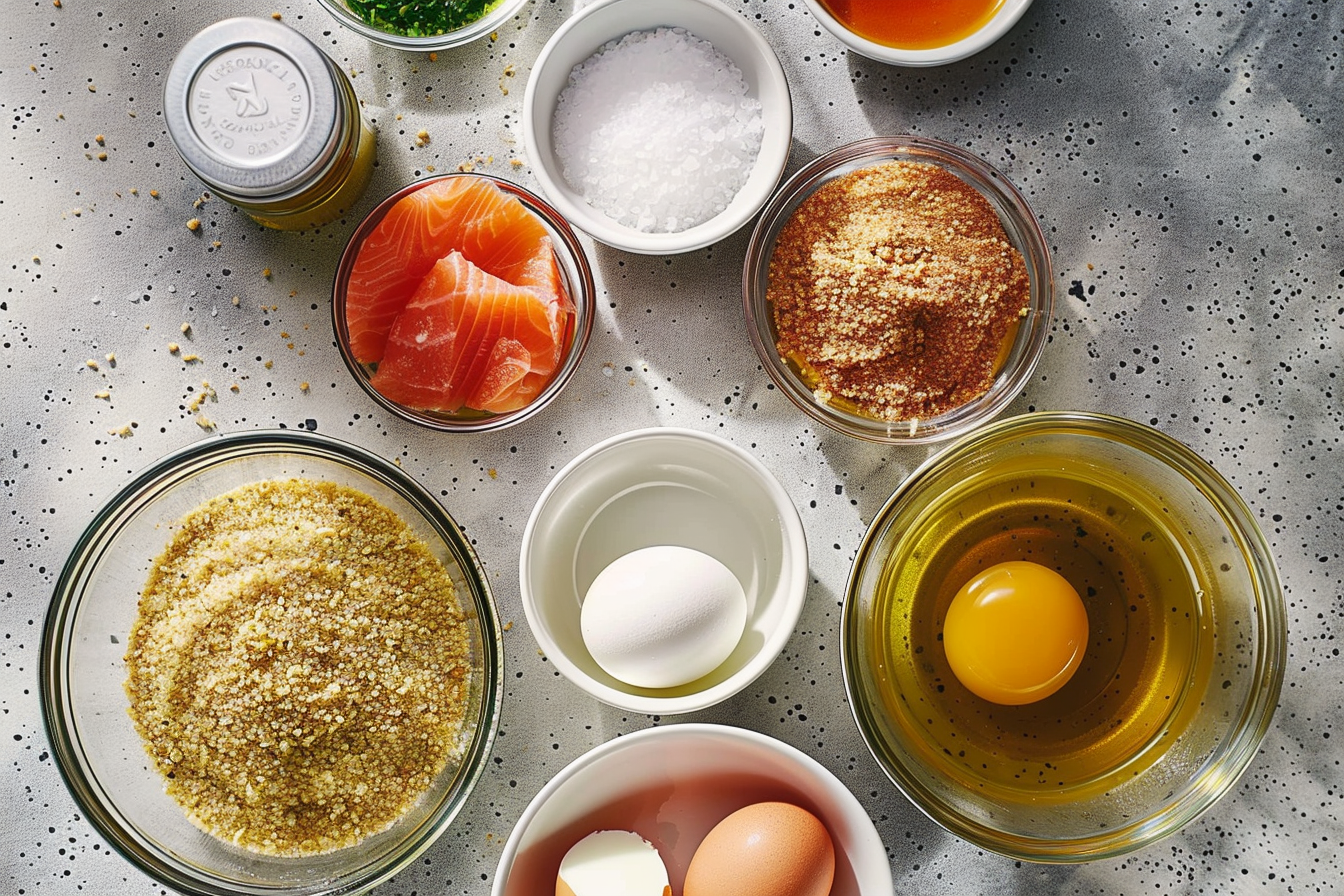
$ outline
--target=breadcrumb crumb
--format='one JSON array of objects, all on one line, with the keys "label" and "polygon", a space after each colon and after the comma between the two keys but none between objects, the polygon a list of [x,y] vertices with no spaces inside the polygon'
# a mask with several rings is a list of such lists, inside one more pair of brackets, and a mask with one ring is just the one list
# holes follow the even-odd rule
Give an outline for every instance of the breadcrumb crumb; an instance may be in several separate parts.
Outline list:
[{"label": "breadcrumb crumb", "polygon": [[149,573],[126,654],[131,717],[170,795],[199,829],[250,851],[277,856],[315,855],[350,846],[387,828],[408,810],[462,751],[460,735],[472,682],[467,625],[448,569],[398,515],[365,494],[335,483],[292,479],[254,482],[210,500],[189,514]]}]

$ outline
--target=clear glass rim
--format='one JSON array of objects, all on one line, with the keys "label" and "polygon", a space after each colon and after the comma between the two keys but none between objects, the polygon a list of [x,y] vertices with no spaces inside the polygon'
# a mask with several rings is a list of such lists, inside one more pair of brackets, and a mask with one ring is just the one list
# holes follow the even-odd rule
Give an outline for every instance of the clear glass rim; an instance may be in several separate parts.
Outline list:
[{"label": "clear glass rim", "polygon": [[[1243,775],[1268,730],[1282,687],[1286,654],[1286,612],[1280,583],[1271,550],[1251,511],[1233,487],[1212,466],[1189,447],[1154,428],[1123,418],[1088,412],[1034,412],[991,423],[925,461],[898,486],[875,517],[858,547],[845,592],[841,618],[841,663],[847,698],[862,738],[887,777],[926,816],[950,832],[982,848],[1012,858],[1039,863],[1066,864],[1113,858],[1140,849],[1184,827],[1214,805]],[[868,705],[858,664],[859,648],[860,585],[866,565],[883,561],[878,551],[885,533],[900,526],[902,501],[926,481],[949,470],[993,443],[1041,434],[1066,432],[1123,442],[1164,462],[1191,482],[1217,510],[1240,541],[1255,588],[1256,613],[1259,624],[1250,697],[1237,718],[1230,721],[1217,751],[1191,779],[1198,785],[1176,790],[1173,801],[1127,824],[1080,838],[1051,839],[1014,835],[965,817],[921,780],[929,771],[905,766],[884,745],[874,710]]]},{"label": "clear glass rim", "polygon": [[[1053,313],[1053,274],[1045,237],[1023,196],[1002,173],[978,157],[957,146],[929,138],[901,135],[868,138],[842,145],[818,157],[791,176],[766,205],[751,236],[744,259],[742,289],[744,313],[750,338],[764,369],[781,392],[809,417],[843,434],[869,441],[909,445],[931,443],[959,437],[1004,410],[1018,395],[1032,375],[1047,342]],[[932,162],[950,171],[978,189],[994,207],[1012,244],[1023,254],[1030,281],[1030,305],[1009,356],[986,395],[939,416],[911,421],[887,421],[851,414],[820,402],[777,353],[773,313],[767,297],[769,263],[778,235],[798,206],[826,181],[854,170],[893,160]]]},{"label": "clear glass rim", "polygon": [[[596,313],[596,289],[591,266],[577,235],[564,217],[544,200],[528,190],[500,177],[477,172],[451,172],[414,181],[393,192],[375,206],[353,232],[341,256],[333,283],[331,308],[335,342],[347,369],[366,394],[385,410],[402,420],[442,432],[485,432],[503,429],[536,415],[559,395],[577,370],[586,351]],[[559,243],[555,248],[562,260],[560,270],[575,308],[575,323],[572,343],[560,368],[543,391],[525,407],[512,411],[480,417],[458,419],[413,409],[389,400],[373,386],[366,368],[355,357],[349,345],[349,330],[346,319],[346,288],[362,243],[397,201],[431,183],[458,177],[469,177],[488,180],[540,217]],[[573,264],[572,272],[564,260]]]},{"label": "clear glass rim", "polygon": [[438,35],[416,36],[400,35],[373,27],[362,19],[341,0],[319,0],[320,4],[342,25],[370,41],[390,48],[411,51],[433,51],[449,49],[470,43],[493,32],[504,22],[516,15],[527,0],[501,0],[499,5],[481,18],[458,29]]},{"label": "clear glass rim", "polygon": [[[158,882],[192,896],[220,896],[298,894],[305,896],[353,896],[370,890],[412,862],[440,837],[461,810],[482,774],[497,732],[504,673],[502,631],[486,573],[460,527],[423,486],[401,469],[365,449],[325,436],[298,430],[263,430],[223,435],[189,445],[163,457],[133,478],[100,507],[76,542],[58,578],[45,618],[39,657],[39,695],[44,726],[59,771],[71,795],[100,834],[124,858]],[[458,786],[446,796],[441,807],[422,824],[416,836],[377,860],[340,876],[288,888],[254,885],[211,877],[163,852],[142,837],[89,774],[69,692],[70,623],[79,609],[84,581],[110,543],[110,538],[155,495],[221,462],[278,452],[303,455],[342,464],[386,483],[420,513],[457,559],[469,586],[471,606],[480,620],[483,667],[482,696],[474,733],[462,756]]]}]

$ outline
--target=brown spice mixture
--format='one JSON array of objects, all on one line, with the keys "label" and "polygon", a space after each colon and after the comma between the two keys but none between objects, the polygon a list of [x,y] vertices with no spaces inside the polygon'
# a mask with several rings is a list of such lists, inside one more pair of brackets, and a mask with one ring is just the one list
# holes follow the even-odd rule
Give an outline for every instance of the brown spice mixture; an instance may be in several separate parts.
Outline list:
[{"label": "brown spice mixture", "polygon": [[362,493],[333,483],[294,479],[251,483],[205,503],[185,518],[177,535],[152,567],[126,653],[131,716],[171,795],[202,830],[254,852],[288,857],[340,850],[388,827],[426,791],[450,758],[456,760],[470,682],[469,644],[464,618],[446,567],[396,514]]},{"label": "brown spice mixture", "polygon": [[894,161],[863,168],[828,182],[806,199],[782,229],[771,257],[767,297],[774,310],[780,355],[794,363],[820,401],[891,422],[932,417],[951,410],[985,393],[992,384],[1003,345],[1029,304],[1029,279],[1021,253],[1011,245],[993,208],[976,189],[939,166],[928,163]]}]

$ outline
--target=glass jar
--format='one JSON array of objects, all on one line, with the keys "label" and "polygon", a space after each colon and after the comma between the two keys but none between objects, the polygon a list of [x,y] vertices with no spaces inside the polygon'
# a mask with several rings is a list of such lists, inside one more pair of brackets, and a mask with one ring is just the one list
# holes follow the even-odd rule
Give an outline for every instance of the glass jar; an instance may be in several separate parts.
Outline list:
[{"label": "glass jar", "polygon": [[370,179],[375,155],[375,135],[362,117],[354,89],[346,75],[308,39],[277,20],[241,17],[223,20],[202,30],[181,49],[167,77],[164,104],[168,133],[186,165],[218,196],[238,206],[263,225],[282,230],[302,230],[329,223],[347,212],[359,198]]}]

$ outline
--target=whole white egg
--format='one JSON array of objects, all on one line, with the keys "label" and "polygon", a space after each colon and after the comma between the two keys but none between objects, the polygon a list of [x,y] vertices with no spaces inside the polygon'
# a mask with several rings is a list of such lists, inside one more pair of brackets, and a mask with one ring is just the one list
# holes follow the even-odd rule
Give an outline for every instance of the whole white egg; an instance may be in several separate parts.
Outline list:
[{"label": "whole white egg", "polygon": [[707,554],[690,548],[664,545],[635,550],[613,561],[596,577],[587,591],[581,610],[581,635],[592,657],[604,671],[627,684],[648,688],[666,688],[685,684],[706,675],[724,662],[739,642],[746,626],[747,602],[741,583],[725,565]]}]

